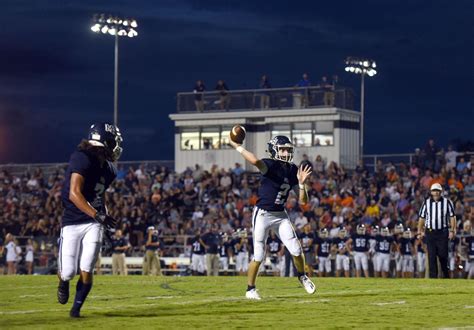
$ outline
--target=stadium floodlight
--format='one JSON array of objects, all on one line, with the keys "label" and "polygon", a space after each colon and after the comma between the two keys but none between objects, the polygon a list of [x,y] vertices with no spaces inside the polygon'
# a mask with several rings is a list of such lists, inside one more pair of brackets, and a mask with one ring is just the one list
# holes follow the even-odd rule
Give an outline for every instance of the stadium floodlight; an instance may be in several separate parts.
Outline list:
[{"label": "stadium floodlight", "polygon": [[345,71],[361,75],[361,100],[360,109],[361,113],[360,126],[360,155],[362,160],[364,152],[364,121],[365,111],[364,107],[365,89],[364,77],[367,75],[371,78],[377,74],[376,67],[376,63],[374,60],[363,58],[347,57],[345,61]]},{"label": "stadium floodlight", "polygon": [[118,125],[118,54],[119,49],[118,44],[119,37],[128,37],[132,38],[137,36],[138,34],[137,30],[138,24],[135,19],[117,17],[117,16],[101,14],[96,14],[93,18],[93,24],[90,29],[95,33],[109,34],[115,37],[115,47],[114,70],[114,124]]}]

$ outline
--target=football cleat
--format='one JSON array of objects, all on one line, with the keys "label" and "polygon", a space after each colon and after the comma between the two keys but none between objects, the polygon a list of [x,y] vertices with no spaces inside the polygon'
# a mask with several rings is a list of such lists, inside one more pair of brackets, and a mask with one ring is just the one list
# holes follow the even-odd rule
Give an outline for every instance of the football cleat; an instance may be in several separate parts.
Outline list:
[{"label": "football cleat", "polygon": [[261,298],[257,290],[256,289],[253,289],[246,291],[246,298],[252,300],[261,300]]},{"label": "football cleat", "polygon": [[76,309],[71,309],[70,312],[70,317],[73,318],[78,318],[82,317],[80,315],[80,310]]},{"label": "football cleat", "polygon": [[59,303],[61,304],[65,304],[68,302],[69,296],[69,281],[64,281],[60,280],[58,287],[57,294],[57,298]]},{"label": "football cleat", "polygon": [[315,285],[307,275],[304,275],[299,278],[300,283],[303,285],[303,286],[308,294],[312,294],[316,291],[316,287]]}]

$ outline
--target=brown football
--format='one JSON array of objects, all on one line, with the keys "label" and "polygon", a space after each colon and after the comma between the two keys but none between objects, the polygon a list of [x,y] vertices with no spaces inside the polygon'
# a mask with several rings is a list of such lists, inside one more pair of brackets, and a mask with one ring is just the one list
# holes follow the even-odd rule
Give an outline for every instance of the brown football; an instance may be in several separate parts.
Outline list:
[{"label": "brown football", "polygon": [[246,135],[246,131],[244,127],[240,125],[236,125],[231,129],[230,134],[230,139],[234,142],[238,144],[242,144],[244,140]]}]

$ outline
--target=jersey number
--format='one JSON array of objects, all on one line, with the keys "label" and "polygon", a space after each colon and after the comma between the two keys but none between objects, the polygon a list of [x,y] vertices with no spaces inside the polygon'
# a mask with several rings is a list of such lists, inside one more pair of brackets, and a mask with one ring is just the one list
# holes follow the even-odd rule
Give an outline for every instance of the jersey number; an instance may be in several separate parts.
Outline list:
[{"label": "jersey number", "polygon": [[289,184],[285,183],[284,183],[280,186],[280,190],[277,195],[275,202],[275,204],[279,205],[284,204],[287,194],[291,187]]}]

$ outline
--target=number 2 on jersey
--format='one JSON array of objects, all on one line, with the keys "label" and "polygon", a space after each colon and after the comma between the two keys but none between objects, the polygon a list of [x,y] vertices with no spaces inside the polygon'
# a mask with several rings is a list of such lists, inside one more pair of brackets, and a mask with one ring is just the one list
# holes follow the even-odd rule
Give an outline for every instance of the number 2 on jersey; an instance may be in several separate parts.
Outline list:
[{"label": "number 2 on jersey", "polygon": [[286,197],[291,187],[289,184],[285,183],[284,183],[280,186],[280,190],[277,195],[275,202],[275,204],[279,205],[284,204],[285,200],[286,202]]}]

